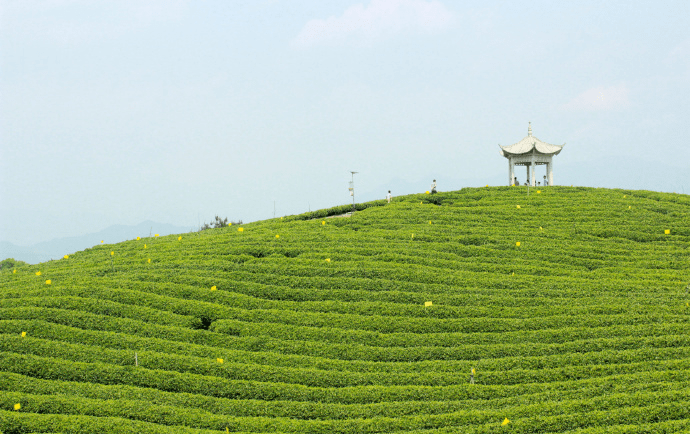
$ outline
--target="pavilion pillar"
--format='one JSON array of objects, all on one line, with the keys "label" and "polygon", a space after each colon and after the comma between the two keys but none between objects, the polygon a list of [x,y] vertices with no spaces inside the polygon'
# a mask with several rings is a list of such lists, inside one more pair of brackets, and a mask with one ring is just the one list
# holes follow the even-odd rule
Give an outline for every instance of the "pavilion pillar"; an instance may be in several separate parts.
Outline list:
[{"label": "pavilion pillar", "polygon": [[553,185],[553,163],[551,158],[547,166],[547,173],[548,185],[551,186]]},{"label": "pavilion pillar", "polygon": [[536,174],[536,166],[535,164],[531,164],[530,166],[531,170],[531,174],[530,181],[532,187],[536,186],[536,178],[535,180]]},{"label": "pavilion pillar", "polygon": [[536,186],[536,178],[535,180],[536,172],[536,163],[534,157],[534,151],[533,149],[530,167],[531,171],[530,184],[532,187]]},{"label": "pavilion pillar", "polygon": [[508,185],[510,186],[513,185],[514,181],[514,164],[512,158],[508,158],[509,164],[509,181]]}]

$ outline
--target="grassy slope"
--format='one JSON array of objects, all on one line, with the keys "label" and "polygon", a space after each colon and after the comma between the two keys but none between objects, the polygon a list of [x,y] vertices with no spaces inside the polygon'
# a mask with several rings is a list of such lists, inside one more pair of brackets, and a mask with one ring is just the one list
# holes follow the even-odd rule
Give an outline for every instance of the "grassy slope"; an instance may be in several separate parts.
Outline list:
[{"label": "grassy slope", "polygon": [[[225,432],[444,432],[690,432],[690,297],[686,288],[690,279],[690,197],[642,191],[554,187],[526,195],[526,188],[485,188],[397,198],[389,205],[374,203],[351,218],[309,219],[327,211],[266,221],[191,234],[144,239],[94,247],[65,259],[0,273],[0,432]],[[476,368],[476,385],[468,384],[470,369]]]}]

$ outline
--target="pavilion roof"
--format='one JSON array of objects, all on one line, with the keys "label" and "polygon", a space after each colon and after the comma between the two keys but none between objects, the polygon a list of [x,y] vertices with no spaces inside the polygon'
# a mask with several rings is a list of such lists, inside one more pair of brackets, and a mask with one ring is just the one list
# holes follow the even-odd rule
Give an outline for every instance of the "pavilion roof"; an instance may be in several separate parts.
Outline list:
[{"label": "pavilion roof", "polygon": [[561,151],[564,145],[555,145],[544,142],[533,136],[532,135],[531,123],[529,124],[527,136],[518,142],[508,146],[500,146],[501,150],[500,152],[502,156],[507,157],[513,155],[517,155],[531,153],[534,148],[538,153],[556,155]]}]

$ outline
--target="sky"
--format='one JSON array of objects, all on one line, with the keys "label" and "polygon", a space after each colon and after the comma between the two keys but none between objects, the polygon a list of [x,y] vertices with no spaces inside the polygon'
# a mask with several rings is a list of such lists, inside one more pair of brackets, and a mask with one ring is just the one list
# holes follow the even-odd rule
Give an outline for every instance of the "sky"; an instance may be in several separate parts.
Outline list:
[{"label": "sky", "polygon": [[134,225],[149,220],[193,228],[218,216],[247,222],[350,203],[348,184],[354,170],[355,200],[367,200],[426,191],[434,178],[441,192],[465,187],[508,184],[508,165],[497,146],[514,144],[527,135],[528,121],[538,139],[566,147],[554,160],[554,184],[654,190],[690,194],[690,1],[529,2],[429,0],[232,1],[116,0],[0,0],[0,240],[22,245],[99,231],[114,224]]}]

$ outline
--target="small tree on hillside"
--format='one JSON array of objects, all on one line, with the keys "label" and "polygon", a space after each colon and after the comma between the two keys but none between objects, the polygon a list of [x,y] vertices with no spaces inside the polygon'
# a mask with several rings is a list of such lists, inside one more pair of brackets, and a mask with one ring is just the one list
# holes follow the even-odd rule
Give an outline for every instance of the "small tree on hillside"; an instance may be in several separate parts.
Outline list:
[{"label": "small tree on hillside", "polygon": [[[221,218],[217,215],[216,214],[215,219],[216,220],[209,223],[204,223],[200,230],[204,230],[212,228],[220,228],[224,227],[228,225],[228,218]],[[233,224],[242,224],[241,220],[237,221],[239,222],[230,222]]]},{"label": "small tree on hillside", "polygon": [[0,269],[16,268],[17,267],[28,265],[26,262],[14,259],[15,258],[8,258],[1,261],[0,262]]}]

